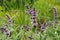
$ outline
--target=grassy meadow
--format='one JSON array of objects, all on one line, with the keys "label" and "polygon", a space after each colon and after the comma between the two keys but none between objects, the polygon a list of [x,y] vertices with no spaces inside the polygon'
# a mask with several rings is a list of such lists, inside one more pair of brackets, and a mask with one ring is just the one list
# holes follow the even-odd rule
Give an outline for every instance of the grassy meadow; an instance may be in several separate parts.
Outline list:
[{"label": "grassy meadow", "polygon": [[[0,40],[60,40],[60,0],[0,0]],[[28,14],[27,15],[26,9],[27,11],[26,7],[27,3],[29,5],[32,10],[35,6],[36,12],[36,20],[38,24],[37,29],[36,28],[34,33],[33,25],[32,21],[33,21],[32,19],[32,15]],[[42,25],[41,27],[42,23],[44,23],[45,22],[47,24],[46,27],[42,28],[45,30],[42,32],[41,31]],[[54,8],[55,6],[56,10],[54,12]],[[55,18],[56,16],[57,15],[57,18]],[[56,14],[56,15],[54,14],[55,12]],[[27,28],[24,27],[25,25],[26,27]],[[11,32],[11,34],[8,33]]]}]

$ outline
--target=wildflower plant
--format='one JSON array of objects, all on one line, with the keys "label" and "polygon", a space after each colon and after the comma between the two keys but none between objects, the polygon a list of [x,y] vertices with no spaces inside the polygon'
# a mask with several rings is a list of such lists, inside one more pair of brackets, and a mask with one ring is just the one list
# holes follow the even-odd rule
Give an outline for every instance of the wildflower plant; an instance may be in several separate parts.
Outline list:
[{"label": "wildflower plant", "polygon": [[[1,3],[0,8],[0,40],[60,40],[60,14],[59,16],[60,11],[60,7],[59,2],[60,0],[0,0],[0,5]],[[27,12],[27,13],[24,11],[25,9]],[[30,5],[25,5],[28,4]],[[40,12],[39,10],[40,8]],[[38,30],[39,28],[39,32]],[[36,7],[33,7],[34,6]]]}]

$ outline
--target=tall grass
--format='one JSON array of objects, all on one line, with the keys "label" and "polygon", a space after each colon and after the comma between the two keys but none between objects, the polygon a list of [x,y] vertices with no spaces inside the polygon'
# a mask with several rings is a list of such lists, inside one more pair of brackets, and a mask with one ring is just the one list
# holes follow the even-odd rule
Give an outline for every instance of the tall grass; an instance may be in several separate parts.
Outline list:
[{"label": "tall grass", "polygon": [[[60,1],[59,0],[2,0],[0,2],[1,6],[0,6],[0,27],[5,27],[4,25],[6,25],[7,28],[11,32],[11,36],[9,38],[4,31],[0,30],[0,40],[60,40],[60,4],[59,3]],[[36,30],[36,32],[33,32],[31,29],[32,29],[33,26],[32,25],[31,15],[27,15],[25,11],[26,10],[26,7],[25,6],[26,4],[29,4],[30,8],[32,9],[34,7],[36,8],[36,10],[38,12],[38,10],[40,10],[40,12],[39,13],[37,13],[37,18],[36,19],[38,23],[38,26],[37,26],[40,31]],[[56,7],[57,10],[57,13],[58,13],[58,23],[55,23],[55,21],[54,21],[55,19],[54,19],[54,11],[53,11],[53,7]],[[46,22],[47,26],[45,28],[43,33],[41,33],[41,30],[40,30],[42,26],[41,26],[41,24],[43,20],[44,22]],[[7,18],[6,14],[8,14],[10,16],[11,19],[14,22],[10,24],[8,23],[8,18]],[[23,26],[25,26],[26,25],[28,28],[30,28],[30,30],[28,31]],[[49,24],[52,23],[52,25]],[[2,2],[2,1],[4,1]],[[43,18],[41,19],[41,18]],[[53,26],[52,26],[53,25]]]}]

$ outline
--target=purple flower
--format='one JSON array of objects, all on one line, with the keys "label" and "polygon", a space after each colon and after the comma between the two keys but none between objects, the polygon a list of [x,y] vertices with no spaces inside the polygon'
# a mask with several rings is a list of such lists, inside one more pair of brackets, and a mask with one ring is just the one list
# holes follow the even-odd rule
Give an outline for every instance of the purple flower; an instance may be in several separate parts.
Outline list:
[{"label": "purple flower", "polygon": [[49,25],[52,26],[53,26],[53,22],[49,22]]},{"label": "purple flower", "polygon": [[30,12],[28,13],[32,15],[32,17],[33,27],[37,28],[35,27],[37,26],[36,15],[36,8],[30,9],[29,6],[27,6],[25,7],[29,10],[26,11]]},{"label": "purple flower", "polygon": [[25,25],[25,26],[22,27],[28,31],[31,29],[29,27]]},{"label": "purple flower", "polygon": [[41,31],[42,34],[44,31],[44,29],[39,30]]},{"label": "purple flower", "polygon": [[53,11],[54,9],[54,15],[55,23],[58,23],[58,15],[57,10],[54,6]]},{"label": "purple flower", "polygon": [[44,32],[44,30],[47,25],[45,22],[41,25],[41,32]]},{"label": "purple flower", "polygon": [[8,23],[11,24],[12,22],[12,21],[9,15],[7,13],[6,15],[8,19]]},{"label": "purple flower", "polygon": [[2,27],[4,28],[0,28],[0,30],[6,33],[6,35],[10,37],[11,36],[11,32],[6,28]]}]

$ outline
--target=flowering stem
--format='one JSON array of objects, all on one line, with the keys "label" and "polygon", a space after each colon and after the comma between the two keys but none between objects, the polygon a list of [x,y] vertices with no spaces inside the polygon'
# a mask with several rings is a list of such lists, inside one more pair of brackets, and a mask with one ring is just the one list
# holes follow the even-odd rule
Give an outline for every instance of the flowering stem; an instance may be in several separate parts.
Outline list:
[{"label": "flowering stem", "polygon": [[2,27],[4,28],[0,28],[0,30],[6,33],[6,35],[10,37],[11,36],[11,32],[6,28]]},{"label": "flowering stem", "polygon": [[58,23],[58,15],[57,10],[54,6],[53,11],[54,9],[54,17],[55,23]]},{"label": "flowering stem", "polygon": [[31,9],[27,6],[25,7],[29,10],[28,11],[32,16],[33,28],[35,29],[37,25],[36,16],[36,9],[35,8]]},{"label": "flowering stem", "polygon": [[12,21],[9,15],[7,13],[6,15],[8,19],[8,23],[11,24],[12,22]]},{"label": "flowering stem", "polygon": [[41,26],[41,33],[43,33],[46,26],[47,26],[46,23],[43,23]]}]

